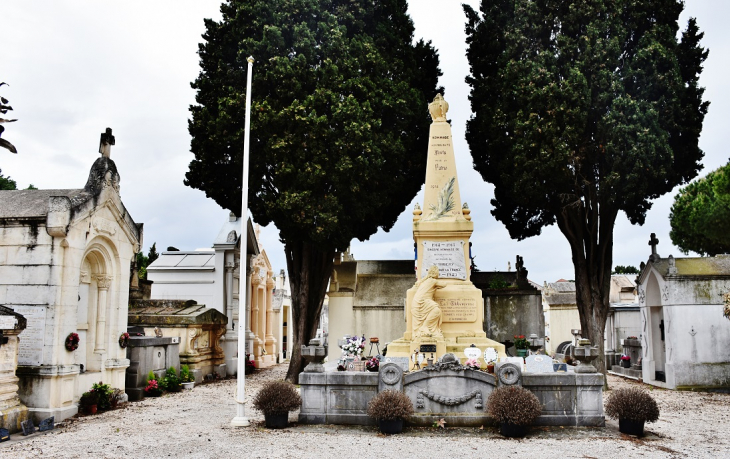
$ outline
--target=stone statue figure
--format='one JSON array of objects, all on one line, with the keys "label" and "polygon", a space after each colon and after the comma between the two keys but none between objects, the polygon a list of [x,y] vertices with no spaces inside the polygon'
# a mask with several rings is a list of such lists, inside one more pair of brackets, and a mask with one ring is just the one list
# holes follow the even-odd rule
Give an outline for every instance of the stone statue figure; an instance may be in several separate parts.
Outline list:
[{"label": "stone statue figure", "polygon": [[429,270],[427,276],[419,280],[416,284],[416,291],[414,295],[411,311],[413,322],[413,333],[414,337],[426,336],[441,337],[442,312],[434,298],[435,291],[446,286],[446,283],[438,280],[439,276],[439,271],[437,265],[432,265]]},{"label": "stone statue figure", "polygon": [[448,102],[446,102],[441,94],[437,94],[433,102],[429,104],[428,108],[432,118],[433,122],[446,122],[446,114],[449,108]]}]

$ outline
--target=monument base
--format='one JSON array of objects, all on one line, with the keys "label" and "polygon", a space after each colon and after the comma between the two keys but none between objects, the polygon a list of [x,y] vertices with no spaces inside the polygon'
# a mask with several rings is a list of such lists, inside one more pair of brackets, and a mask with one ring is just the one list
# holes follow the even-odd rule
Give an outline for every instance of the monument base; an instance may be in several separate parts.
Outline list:
[{"label": "monument base", "polygon": [[[488,347],[494,348],[497,352],[500,358],[506,357],[505,348],[503,344],[482,336],[456,336],[435,339],[431,338],[425,338],[409,340],[402,338],[395,340],[388,344],[387,357],[405,357],[409,358],[424,345],[436,345],[436,350],[434,357],[434,361],[447,353],[452,353],[459,359],[461,364],[464,364],[468,358],[464,353],[464,350],[472,345],[472,344],[483,352]],[[422,367],[426,365],[426,360],[431,357],[431,353],[425,353],[425,358]],[[486,368],[486,363],[481,357],[479,360],[482,368]],[[411,371],[414,366],[412,360],[410,366]]]}]

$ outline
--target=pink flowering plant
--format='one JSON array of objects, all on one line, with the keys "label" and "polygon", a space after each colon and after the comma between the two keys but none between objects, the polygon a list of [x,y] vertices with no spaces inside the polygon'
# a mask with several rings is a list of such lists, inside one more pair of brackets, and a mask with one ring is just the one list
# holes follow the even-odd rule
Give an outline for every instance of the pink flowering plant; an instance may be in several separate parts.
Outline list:
[{"label": "pink flowering plant", "polygon": [[464,366],[473,369],[478,369],[480,368],[480,364],[478,363],[477,359],[473,358],[469,358],[465,363]]},{"label": "pink flowering plant", "polygon": [[621,358],[622,361],[630,361],[630,356],[626,355],[622,355]]}]

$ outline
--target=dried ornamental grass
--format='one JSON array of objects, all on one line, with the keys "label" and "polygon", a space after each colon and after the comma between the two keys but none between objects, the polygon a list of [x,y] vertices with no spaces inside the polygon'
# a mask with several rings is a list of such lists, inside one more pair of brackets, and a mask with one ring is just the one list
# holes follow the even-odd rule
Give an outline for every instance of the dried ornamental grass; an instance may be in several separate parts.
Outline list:
[{"label": "dried ornamental grass", "polygon": [[658,420],[659,416],[659,408],[653,397],[643,390],[638,388],[622,388],[613,391],[606,402],[605,407],[605,412],[610,418],[626,420],[636,422],[654,422]]},{"label": "dried ornamental grass", "polygon": [[267,415],[284,414],[297,409],[301,406],[301,398],[294,385],[286,381],[273,381],[264,385],[254,398],[253,403],[255,408]]},{"label": "dried ornamental grass", "polygon": [[504,386],[493,390],[488,399],[487,404],[487,409],[491,417],[501,423],[523,426],[531,425],[540,415],[542,411],[542,405],[536,396],[528,390],[518,386]]},{"label": "dried ornamental grass", "polygon": [[399,391],[386,390],[379,393],[368,402],[367,412],[368,416],[380,420],[393,420],[404,419],[413,414],[414,410],[412,402],[408,396],[404,393]]}]

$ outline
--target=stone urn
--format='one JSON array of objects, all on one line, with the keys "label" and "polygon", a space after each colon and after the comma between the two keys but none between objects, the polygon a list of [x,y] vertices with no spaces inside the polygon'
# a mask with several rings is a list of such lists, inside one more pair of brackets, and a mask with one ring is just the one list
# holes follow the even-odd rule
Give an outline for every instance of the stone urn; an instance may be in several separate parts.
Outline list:
[{"label": "stone urn", "polygon": [[324,360],[327,356],[327,348],[323,343],[321,338],[315,338],[310,340],[309,345],[301,345],[301,355],[308,364],[304,369],[304,372],[309,372],[324,373],[325,369],[323,363]]},{"label": "stone urn", "polygon": [[592,364],[592,361],[598,358],[598,347],[592,346],[589,339],[582,339],[578,341],[578,345],[572,349],[572,357],[579,361],[579,365],[574,369],[575,373],[595,373],[599,370]]}]

